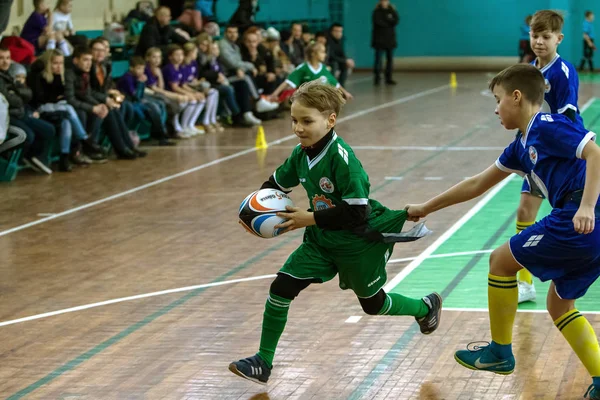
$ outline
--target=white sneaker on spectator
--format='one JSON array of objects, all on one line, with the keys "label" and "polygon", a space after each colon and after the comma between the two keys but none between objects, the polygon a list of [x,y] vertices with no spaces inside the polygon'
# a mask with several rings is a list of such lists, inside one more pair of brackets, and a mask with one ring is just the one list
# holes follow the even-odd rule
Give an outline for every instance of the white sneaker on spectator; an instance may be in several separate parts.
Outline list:
[{"label": "white sneaker on spectator", "polygon": [[42,162],[38,159],[35,157],[30,157],[27,161],[33,165],[36,170],[43,172],[49,175],[53,174],[52,173],[52,170]]},{"label": "white sneaker on spectator", "polygon": [[260,100],[257,101],[256,106],[256,111],[260,113],[276,110],[279,106],[279,104],[277,103],[270,102],[261,97]]},{"label": "white sneaker on spectator", "polygon": [[243,121],[248,124],[253,125],[260,125],[262,122],[263,121],[255,117],[252,113],[253,112],[247,111],[249,112],[245,112],[243,116]]},{"label": "white sneaker on spectator", "polygon": [[198,134],[202,135],[205,134],[205,131],[203,127],[199,126],[195,126],[194,128],[197,133]]},{"label": "white sneaker on spectator", "polygon": [[521,303],[531,301],[535,301],[536,297],[536,291],[533,283],[531,284],[522,281],[518,281],[518,303]]},{"label": "white sneaker on spectator", "polygon": [[182,132],[182,136],[186,138],[190,138],[196,135],[196,132],[190,128],[185,128]]}]

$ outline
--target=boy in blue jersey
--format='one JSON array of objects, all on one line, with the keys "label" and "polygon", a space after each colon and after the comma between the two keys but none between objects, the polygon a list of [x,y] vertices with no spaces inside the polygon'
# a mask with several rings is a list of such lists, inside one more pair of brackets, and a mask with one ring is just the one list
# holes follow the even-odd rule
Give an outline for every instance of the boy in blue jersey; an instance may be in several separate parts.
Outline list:
[{"label": "boy in blue jersey", "polygon": [[[578,107],[578,93],[579,81],[575,67],[557,54],[557,48],[564,38],[562,31],[564,21],[562,16],[553,10],[542,10],[535,13],[531,21],[530,44],[537,58],[532,63],[542,72],[546,84],[542,111],[550,113],[563,114],[573,121],[583,124]],[[517,234],[535,223],[536,217],[544,197],[542,192],[535,184],[529,175],[525,175],[520,202],[517,212],[516,230]],[[518,275],[519,297],[519,303],[535,300],[536,294],[531,273],[524,268]]]},{"label": "boy in blue jersey", "polygon": [[583,23],[583,57],[579,68],[581,72],[584,69],[586,60],[589,62],[590,72],[593,72],[593,54],[596,49],[594,42],[595,35],[593,23],[594,19],[594,13],[589,10],[585,12],[585,19]]},{"label": "boy in blue jersey", "polygon": [[517,129],[521,131],[495,163],[481,173],[460,183],[425,203],[405,207],[411,220],[416,221],[437,210],[478,197],[514,172],[523,175],[529,173],[553,207],[551,214],[510,239],[491,254],[488,281],[488,301],[492,341],[488,346],[476,346],[455,352],[456,361],[467,368],[509,375],[515,370],[515,360],[512,351],[512,331],[518,303],[517,272],[525,267],[543,281],[552,280],[547,297],[547,307],[555,325],[565,337],[594,380],[587,393],[591,399],[600,400],[600,350],[595,332],[589,322],[575,308],[575,300],[583,296],[600,274],[600,229],[594,229],[600,210],[600,149],[594,141],[596,135],[563,115],[540,113],[546,84],[543,75],[532,65],[519,64],[503,70],[489,84],[498,104],[495,111],[506,129]]}]

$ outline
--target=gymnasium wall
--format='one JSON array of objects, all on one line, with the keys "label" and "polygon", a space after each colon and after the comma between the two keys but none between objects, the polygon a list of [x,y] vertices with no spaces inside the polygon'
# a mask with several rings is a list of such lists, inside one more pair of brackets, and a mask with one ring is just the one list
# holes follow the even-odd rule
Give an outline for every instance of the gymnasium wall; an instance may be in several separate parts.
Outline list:
[{"label": "gymnasium wall", "polygon": [[[539,9],[551,8],[563,11],[567,17],[564,30],[565,40],[559,48],[559,54],[577,64],[582,54],[582,32],[583,12],[588,9],[596,10],[597,17],[595,23],[597,35],[600,35],[600,3],[596,0],[496,0],[492,1],[470,0],[422,0],[408,1],[392,0],[398,10],[400,17],[400,23],[397,28],[398,47],[395,52],[395,57],[401,58],[414,57],[516,57],[518,48],[519,29],[526,15],[534,12]],[[344,8],[344,21],[346,29],[346,48],[348,53],[356,59],[357,66],[367,68],[372,66],[373,51],[370,47],[371,23],[371,15],[376,0],[346,0]],[[595,63],[600,66],[600,52],[596,52]]]},{"label": "gymnasium wall", "polygon": [[[582,54],[582,32],[583,12],[588,9],[595,10],[597,15],[595,24],[600,43],[600,2],[596,0],[506,0],[483,1],[479,0],[392,0],[399,12],[401,20],[397,28],[398,47],[394,53],[400,63],[409,63],[412,59],[422,63],[439,64],[441,60],[431,59],[427,57],[445,57],[460,63],[460,57],[484,57],[488,60],[507,60],[511,62],[516,57],[520,26],[525,16],[539,9],[550,8],[562,10],[566,14],[565,39],[558,52],[564,57],[577,65]],[[359,68],[368,68],[372,67],[373,51],[370,47],[371,29],[371,16],[376,0],[343,0],[344,19],[347,53],[355,59]],[[342,0],[260,0],[261,8],[257,16],[257,21],[302,20],[329,18],[329,4],[333,1],[338,2]],[[74,0],[73,15],[76,28],[80,30],[102,29],[103,14],[111,8],[120,15],[134,7],[136,0]],[[33,9],[32,0],[14,0],[9,27],[23,24]],[[238,0],[217,0],[217,11],[219,20],[228,20],[238,6]],[[595,54],[595,64],[600,67],[600,51]],[[53,5],[55,0],[47,0]]]}]

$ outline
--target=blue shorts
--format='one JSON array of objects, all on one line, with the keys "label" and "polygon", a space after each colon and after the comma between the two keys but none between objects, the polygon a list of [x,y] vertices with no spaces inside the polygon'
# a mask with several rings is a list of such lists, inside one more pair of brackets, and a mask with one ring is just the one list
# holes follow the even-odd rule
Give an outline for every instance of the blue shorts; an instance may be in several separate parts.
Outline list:
[{"label": "blue shorts", "polygon": [[584,296],[588,289],[600,275],[600,220],[597,206],[596,211],[596,223],[594,231],[587,235],[580,234],[575,231],[572,220],[579,206],[577,202],[569,202],[561,209],[553,209],[549,215],[510,239],[509,244],[510,250],[515,260],[542,281],[552,280],[556,287],[557,294],[564,299],[576,299]]},{"label": "blue shorts", "polygon": [[542,191],[541,190],[533,180],[529,174],[526,174],[523,179],[522,190],[521,188],[521,193],[529,193],[534,196],[544,199],[545,197]]}]

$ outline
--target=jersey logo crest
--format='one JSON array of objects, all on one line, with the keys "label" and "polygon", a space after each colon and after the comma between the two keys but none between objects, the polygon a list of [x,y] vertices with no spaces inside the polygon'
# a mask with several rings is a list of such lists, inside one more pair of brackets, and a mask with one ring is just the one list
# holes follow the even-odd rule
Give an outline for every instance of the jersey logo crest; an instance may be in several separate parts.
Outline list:
[{"label": "jersey logo crest", "polygon": [[319,185],[322,191],[326,193],[333,193],[334,189],[334,186],[330,179],[326,177],[322,177],[319,182]]},{"label": "jersey logo crest", "polygon": [[548,79],[545,79],[545,93],[549,93],[551,90],[551,85]]},{"label": "jersey logo crest", "polygon": [[530,160],[534,165],[537,163],[538,158],[538,154],[536,149],[532,146],[530,146],[528,151]]},{"label": "jersey logo crest", "polygon": [[322,84],[326,84],[327,82],[327,78],[324,76],[320,76],[322,77],[318,78],[321,82]]},{"label": "jersey logo crest", "polygon": [[316,211],[323,210],[335,207],[330,199],[329,199],[323,195],[315,195],[312,200],[313,210]]}]

